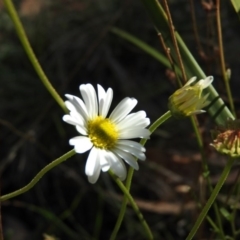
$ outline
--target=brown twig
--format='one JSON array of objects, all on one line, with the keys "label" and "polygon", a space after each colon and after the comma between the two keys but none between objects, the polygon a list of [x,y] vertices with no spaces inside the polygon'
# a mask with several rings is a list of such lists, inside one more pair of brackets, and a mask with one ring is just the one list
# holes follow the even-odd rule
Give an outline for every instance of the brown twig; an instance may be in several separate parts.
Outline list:
[{"label": "brown twig", "polygon": [[175,70],[175,67],[174,62],[170,53],[171,51],[171,49],[166,46],[165,42],[161,33],[158,33],[158,36],[164,51],[168,59],[171,66],[173,72],[174,72],[177,79],[178,85],[181,86],[182,86],[182,84],[180,80],[179,79],[178,75]]},{"label": "brown twig", "polygon": [[200,39],[198,32],[198,30],[197,26],[195,13],[194,2],[193,0],[188,0],[190,1],[191,13],[192,22],[194,35],[195,41],[196,41],[197,49],[198,50],[200,55],[204,54],[204,52],[201,44]]},{"label": "brown twig", "polygon": [[182,76],[185,83],[187,80],[187,79],[183,63],[180,52],[176,38],[175,34],[175,30],[171,16],[171,15],[168,5],[167,0],[163,0],[164,5],[166,13],[168,18],[170,31],[172,39],[176,52],[179,64],[182,74]]},{"label": "brown twig", "polygon": [[223,46],[222,35],[221,24],[220,7],[220,0],[216,0],[216,15],[217,27],[219,46],[219,50],[220,62],[221,66],[222,74],[225,84],[227,94],[231,110],[234,116],[236,116],[234,107],[233,100],[230,87],[229,85],[229,81],[228,77],[226,73],[226,69],[225,62]]}]

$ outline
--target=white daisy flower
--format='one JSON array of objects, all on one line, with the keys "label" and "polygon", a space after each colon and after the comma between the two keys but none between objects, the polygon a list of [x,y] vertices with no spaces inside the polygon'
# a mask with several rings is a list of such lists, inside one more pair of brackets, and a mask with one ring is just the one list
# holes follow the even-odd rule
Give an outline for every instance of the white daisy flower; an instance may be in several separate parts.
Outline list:
[{"label": "white daisy flower", "polygon": [[202,91],[206,88],[211,84],[213,80],[213,79],[212,75],[208,77],[200,80],[196,83],[193,82],[195,82],[197,78],[196,77],[192,77],[185,85],[176,91],[169,97],[169,101],[168,105],[172,115],[178,118],[179,117],[187,117],[195,114],[199,114],[204,112],[206,111],[201,109],[205,107],[210,103],[207,100],[209,93],[202,97]]},{"label": "white daisy flower", "polygon": [[146,127],[150,124],[150,120],[146,116],[145,110],[129,114],[136,105],[137,101],[136,99],[127,97],[120,102],[108,117],[107,117],[113,97],[113,91],[110,87],[106,92],[102,86],[98,85],[98,99],[95,90],[91,84],[83,84],[79,86],[83,100],[75,96],[67,94],[65,96],[69,99],[65,103],[70,112],[69,115],[64,115],[63,120],[68,123],[76,126],[76,128],[80,135],[69,140],[69,142],[74,148],[77,153],[83,153],[90,150],[85,168],[85,172],[90,183],[95,183],[100,175],[100,171],[106,172],[110,169],[123,181],[126,177],[126,167],[122,160],[122,159],[136,170],[140,169],[139,168],[136,158],[140,160],[145,160],[145,148],[139,143],[127,139],[140,138],[149,138],[151,132]]}]

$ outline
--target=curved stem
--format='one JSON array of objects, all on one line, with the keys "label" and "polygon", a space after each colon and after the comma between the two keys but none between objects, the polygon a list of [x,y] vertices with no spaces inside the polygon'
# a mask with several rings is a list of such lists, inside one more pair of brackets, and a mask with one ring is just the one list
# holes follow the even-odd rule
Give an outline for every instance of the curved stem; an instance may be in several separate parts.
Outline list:
[{"label": "curved stem", "polygon": [[[110,240],[112,240],[116,239],[117,234],[122,223],[125,213],[128,200],[128,198],[126,194],[125,193],[123,200],[118,218],[113,231],[111,235]],[[171,115],[170,111],[168,111],[155,121],[149,128],[150,132],[152,133],[163,123],[168,120],[171,116]],[[129,192],[130,190],[131,184],[134,171],[134,170],[131,166],[128,171],[128,173],[126,183],[126,188]],[[141,139],[140,143],[144,146],[147,141],[147,139]]]},{"label": "curved stem", "polygon": [[[146,232],[147,238],[147,239],[152,240],[153,238],[152,232],[151,231],[147,223],[139,209],[133,198],[129,192],[129,191],[119,178],[117,177],[110,171],[110,173],[113,178],[117,184],[124,194],[124,198],[126,196],[128,201],[129,201],[138,217]],[[115,239],[111,237],[110,239]]]},{"label": "curved stem", "polygon": [[61,163],[66,160],[72,156],[76,154],[75,150],[71,150],[57,159],[53,161],[42,169],[31,181],[31,182],[22,188],[11,193],[4,195],[0,197],[0,202],[1,202],[14,197],[22,194],[30,190],[45,174],[50,170]]},{"label": "curved stem", "polygon": [[211,195],[201,212],[195,223],[186,239],[187,240],[191,240],[194,236],[196,233],[202,222],[206,216],[209,210],[216,198],[226,179],[230,171],[235,159],[233,158],[229,158],[227,163],[222,173],[218,182],[213,191]]},{"label": "curved stem", "polygon": [[[202,174],[205,180],[206,178],[207,182],[207,183],[210,193],[212,193],[213,189],[211,183],[210,177],[209,175],[209,171],[207,163],[206,158],[204,151],[202,138],[201,134],[197,125],[197,120],[195,116],[193,116],[192,115],[191,120],[194,130],[197,140],[198,145],[200,150],[202,161],[202,169],[203,173]],[[222,223],[222,221],[219,210],[219,209],[214,201],[213,205],[214,211],[216,216],[217,222],[219,229],[219,231],[217,231],[221,238],[221,239],[225,239],[224,234]]]},{"label": "curved stem", "polygon": [[19,38],[28,57],[39,77],[44,85],[55,100],[65,112],[68,112],[64,102],[53,87],[45,74],[34,53],[29,42],[26,34],[22,24],[14,6],[12,2],[12,0],[4,0],[5,5],[11,18],[13,22]]}]

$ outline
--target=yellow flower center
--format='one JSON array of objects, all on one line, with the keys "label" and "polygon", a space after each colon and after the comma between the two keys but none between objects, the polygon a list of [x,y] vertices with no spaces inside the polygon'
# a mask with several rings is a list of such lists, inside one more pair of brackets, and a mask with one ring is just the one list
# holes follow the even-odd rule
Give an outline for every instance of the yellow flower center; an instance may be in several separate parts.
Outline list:
[{"label": "yellow flower center", "polygon": [[104,118],[100,116],[98,116],[92,120],[89,120],[87,130],[88,128],[88,135],[91,141],[95,147],[108,150],[113,148],[115,145],[117,141],[119,135],[115,124],[111,122],[108,118]]}]

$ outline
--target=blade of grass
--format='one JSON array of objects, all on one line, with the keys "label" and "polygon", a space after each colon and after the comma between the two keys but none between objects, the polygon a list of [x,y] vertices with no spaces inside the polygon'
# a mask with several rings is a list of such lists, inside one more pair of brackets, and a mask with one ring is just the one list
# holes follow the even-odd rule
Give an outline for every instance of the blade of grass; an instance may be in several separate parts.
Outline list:
[{"label": "blade of grass", "polygon": [[238,15],[239,19],[240,17],[240,1],[238,0],[231,0],[231,2],[235,10]]},{"label": "blade of grass", "polygon": [[[162,34],[165,39],[166,44],[172,49],[172,55],[176,60],[176,55],[173,50],[174,48],[173,44],[168,36],[170,35],[167,18],[165,13],[162,7],[157,1],[153,0],[141,0],[145,6],[145,8],[149,14],[153,21],[157,30]],[[211,116],[215,121],[219,125],[224,123],[228,118],[234,119],[234,117],[230,111],[224,103],[213,86],[212,85],[207,88],[205,92],[209,92],[209,99],[211,103],[208,109],[208,111]],[[185,68],[188,78],[196,75],[198,79],[205,78],[206,76],[190,52],[178,33],[176,32],[176,36],[179,47],[184,64]]]},{"label": "blade of grass", "polygon": [[86,236],[86,238],[85,239],[90,237],[86,230],[82,229],[77,229],[80,231],[76,232],[76,231],[72,229],[66,224],[57,216],[51,212],[51,211],[41,207],[23,202],[17,201],[13,201],[12,203],[14,206],[19,208],[20,207],[28,209],[28,210],[37,214],[42,217],[52,225],[54,225],[57,229],[59,231],[65,233],[68,238],[68,239],[77,240],[79,239],[80,235],[82,236]]},{"label": "blade of grass", "polygon": [[[146,43],[134,36],[130,34],[125,31],[115,27],[111,29],[111,33],[112,32],[117,35],[133,44],[138,47],[145,52],[167,67],[171,69],[171,65],[168,59],[156,49],[152,47]],[[176,66],[175,65],[175,69],[178,75],[182,74],[181,73],[180,69]]]}]

